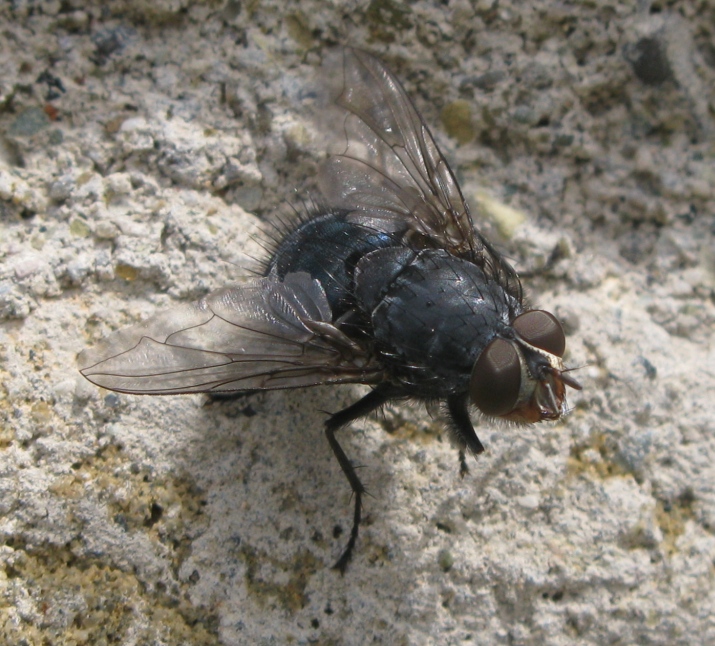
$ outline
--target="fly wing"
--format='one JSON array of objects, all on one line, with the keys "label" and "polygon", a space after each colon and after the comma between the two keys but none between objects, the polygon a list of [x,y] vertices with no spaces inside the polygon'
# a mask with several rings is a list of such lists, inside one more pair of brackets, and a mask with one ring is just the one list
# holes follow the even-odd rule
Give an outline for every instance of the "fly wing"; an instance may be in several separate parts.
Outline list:
[{"label": "fly wing", "polygon": [[107,337],[96,347],[80,355],[81,372],[90,382],[110,390],[136,394],[168,394],[279,389],[322,384],[351,382],[372,383],[379,379],[380,367],[372,363],[362,350],[331,323],[331,313],[323,287],[306,273],[294,273],[280,281],[271,277],[258,278],[240,286],[220,289],[195,303],[182,305],[157,315],[142,323],[117,332]]},{"label": "fly wing", "polygon": [[454,175],[425,123],[397,79],[378,59],[363,51],[346,47],[344,54],[344,87],[336,103],[349,112],[346,122],[348,146],[344,154],[330,157],[321,168],[320,187],[330,207],[354,211],[363,219],[386,231],[395,231],[395,220],[404,223],[407,228],[429,238],[433,244],[481,266],[492,273],[508,291],[519,298],[521,294],[518,278],[512,268],[474,227],[472,217]]}]

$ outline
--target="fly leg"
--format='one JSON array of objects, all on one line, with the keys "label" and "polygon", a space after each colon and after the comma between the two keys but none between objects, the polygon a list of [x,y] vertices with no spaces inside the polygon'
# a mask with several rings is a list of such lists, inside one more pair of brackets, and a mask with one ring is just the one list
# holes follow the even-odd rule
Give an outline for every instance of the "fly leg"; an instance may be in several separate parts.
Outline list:
[{"label": "fly leg", "polygon": [[447,398],[447,411],[452,424],[452,428],[457,438],[459,445],[460,474],[463,478],[469,471],[465,455],[465,448],[468,448],[473,454],[477,455],[483,452],[484,448],[475,431],[469,415],[467,395],[454,395]]},{"label": "fly leg", "polygon": [[393,396],[388,392],[391,388],[378,386],[365,396],[353,404],[330,417],[325,424],[325,433],[331,448],[352,489],[355,499],[353,522],[348,542],[340,557],[333,567],[344,574],[356,542],[361,518],[361,502],[365,489],[352,464],[335,437],[335,432],[351,422],[370,413],[384,405]]}]

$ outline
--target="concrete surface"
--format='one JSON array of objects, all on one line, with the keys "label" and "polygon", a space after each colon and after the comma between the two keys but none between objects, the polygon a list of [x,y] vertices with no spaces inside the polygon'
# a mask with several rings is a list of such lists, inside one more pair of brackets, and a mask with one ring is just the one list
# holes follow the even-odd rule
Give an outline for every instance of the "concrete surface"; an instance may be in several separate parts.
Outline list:
[{"label": "concrete surface", "polygon": [[[492,1],[329,3],[238,2],[132,1],[98,3],[16,0],[0,8],[0,643],[34,644],[702,644],[715,642],[715,346],[715,3],[711,1],[575,3]],[[357,424],[342,436],[372,494],[354,560],[345,578],[330,569],[350,529],[350,492],[322,434],[323,415],[355,400],[364,388],[344,387],[264,394],[228,404],[207,406],[204,397],[141,398],[100,391],[77,375],[76,355],[110,331],[244,277],[260,255],[260,222],[312,199],[316,167],[326,152],[319,124],[307,117],[313,97],[307,89],[326,52],[340,43],[364,47],[383,57],[402,80],[449,157],[472,204],[482,203],[484,231],[515,261],[532,302],[558,313],[569,331],[567,360],[585,389],[569,399],[574,412],[559,424],[525,427],[478,425],[486,449],[463,480],[441,425],[420,406],[390,406],[383,416]]]}]

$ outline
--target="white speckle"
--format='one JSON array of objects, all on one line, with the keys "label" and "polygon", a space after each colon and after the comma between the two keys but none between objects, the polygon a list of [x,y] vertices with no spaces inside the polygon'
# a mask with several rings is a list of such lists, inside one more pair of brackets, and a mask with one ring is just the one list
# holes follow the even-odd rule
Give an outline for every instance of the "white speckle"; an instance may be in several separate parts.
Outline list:
[{"label": "white speckle", "polygon": [[16,258],[13,267],[15,276],[19,281],[39,272],[46,266],[46,262],[44,260],[39,254],[31,253],[24,253]]},{"label": "white speckle", "polygon": [[534,494],[528,494],[521,496],[517,497],[516,502],[522,507],[526,509],[532,510],[537,509],[540,503],[540,500],[538,496]]}]

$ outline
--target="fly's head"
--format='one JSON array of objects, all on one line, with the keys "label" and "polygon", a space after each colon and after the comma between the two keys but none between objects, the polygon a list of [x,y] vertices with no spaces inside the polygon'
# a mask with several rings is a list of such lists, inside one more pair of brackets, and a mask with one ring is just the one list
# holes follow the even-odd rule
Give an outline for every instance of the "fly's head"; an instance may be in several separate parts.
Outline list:
[{"label": "fly's head", "polygon": [[470,383],[470,398],[479,410],[486,415],[523,423],[532,423],[544,420],[556,420],[566,413],[565,391],[567,386],[580,391],[581,385],[569,375],[564,367],[562,359],[565,349],[565,336],[562,326],[551,313],[540,310],[531,310],[520,315],[513,321],[514,339],[496,338],[482,351],[473,368]]}]

